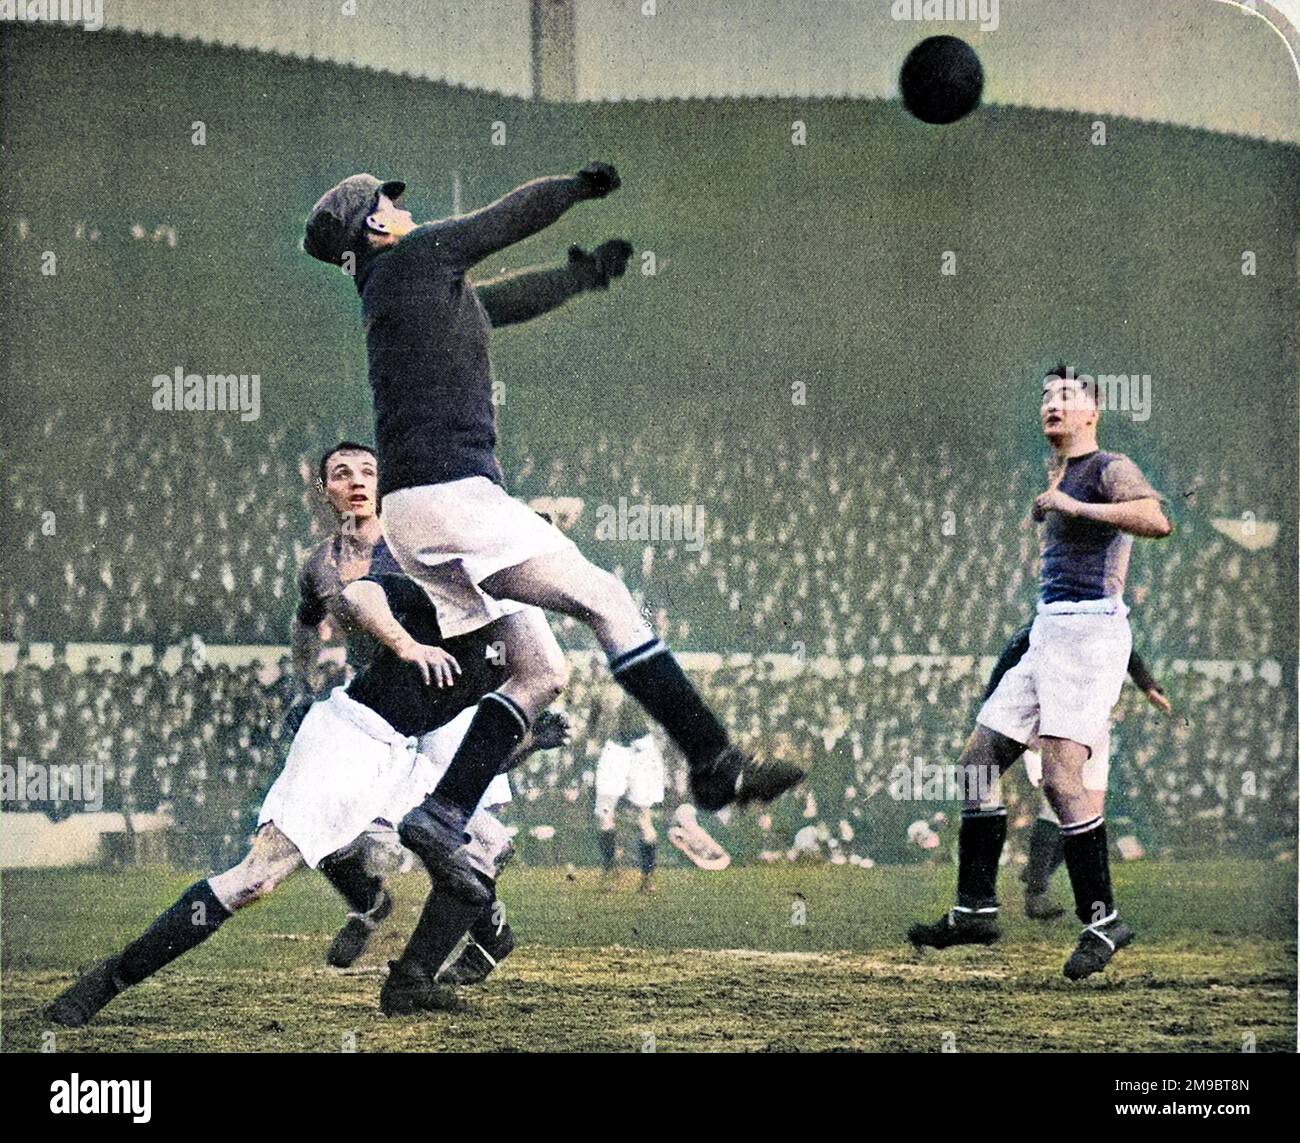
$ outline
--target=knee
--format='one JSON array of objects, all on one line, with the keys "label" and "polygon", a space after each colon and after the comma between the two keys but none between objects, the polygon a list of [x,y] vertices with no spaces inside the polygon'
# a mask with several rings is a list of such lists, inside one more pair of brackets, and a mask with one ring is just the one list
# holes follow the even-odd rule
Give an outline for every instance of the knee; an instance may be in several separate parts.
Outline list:
[{"label": "knee", "polygon": [[569,668],[562,651],[557,647],[552,651],[543,651],[530,658],[527,669],[514,672],[503,691],[520,705],[531,719],[560,697],[567,685],[569,677]]},{"label": "knee", "polygon": [[569,682],[570,670],[568,663],[561,649],[557,645],[543,655],[536,671],[530,681],[530,688],[537,697],[540,705],[544,707],[557,699],[565,690]]},{"label": "knee", "polygon": [[592,565],[583,589],[573,601],[580,618],[589,624],[612,619],[624,613],[636,611],[636,606],[626,586],[615,575]]},{"label": "knee", "polygon": [[1061,767],[1055,767],[1049,772],[1045,772],[1043,778],[1043,792],[1049,803],[1058,807],[1064,799],[1070,799],[1078,796],[1083,790],[1078,776]]}]

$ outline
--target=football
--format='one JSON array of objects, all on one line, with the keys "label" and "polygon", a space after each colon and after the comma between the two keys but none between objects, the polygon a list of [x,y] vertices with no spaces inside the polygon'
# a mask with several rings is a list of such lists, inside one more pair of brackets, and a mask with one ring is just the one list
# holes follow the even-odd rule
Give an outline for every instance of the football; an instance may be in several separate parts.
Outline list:
[{"label": "football", "polygon": [[899,87],[904,106],[915,117],[929,124],[948,124],[963,118],[979,105],[984,83],[983,68],[973,47],[955,36],[941,35],[924,39],[910,51],[900,70]]}]

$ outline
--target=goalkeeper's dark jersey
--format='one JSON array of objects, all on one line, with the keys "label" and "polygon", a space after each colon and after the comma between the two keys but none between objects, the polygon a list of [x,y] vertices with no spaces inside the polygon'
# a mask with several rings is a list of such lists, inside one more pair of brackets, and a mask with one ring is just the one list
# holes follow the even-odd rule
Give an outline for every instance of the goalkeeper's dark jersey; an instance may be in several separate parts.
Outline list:
[{"label": "goalkeeper's dark jersey", "polygon": [[502,475],[494,454],[496,438],[488,348],[490,313],[465,277],[469,269],[490,255],[546,227],[582,198],[582,182],[571,175],[534,180],[479,211],[417,227],[394,245],[362,256],[355,281],[361,297],[375,414],[380,497],[398,489],[480,476],[502,483]]}]

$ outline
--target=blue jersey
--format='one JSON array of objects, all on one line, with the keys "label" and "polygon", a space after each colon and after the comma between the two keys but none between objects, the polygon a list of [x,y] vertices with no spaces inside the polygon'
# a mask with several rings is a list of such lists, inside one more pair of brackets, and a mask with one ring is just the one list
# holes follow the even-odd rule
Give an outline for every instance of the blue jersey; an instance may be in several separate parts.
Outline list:
[{"label": "blue jersey", "polygon": [[363,667],[374,653],[377,643],[368,635],[349,626],[342,604],[342,592],[348,583],[369,573],[400,573],[400,568],[382,537],[373,547],[358,537],[335,534],[319,544],[305,561],[298,578],[299,598],[295,616],[304,627],[316,627],[328,617],[332,619],[345,639],[348,662],[355,668]]},{"label": "blue jersey", "polygon": [[[1050,511],[1047,515],[1041,537],[1041,598],[1043,602],[1093,600],[1122,595],[1134,537],[1112,525]],[[1059,488],[1074,499],[1087,503],[1112,503],[1160,497],[1131,459],[1124,455],[1097,450],[1085,455],[1069,458]]]}]

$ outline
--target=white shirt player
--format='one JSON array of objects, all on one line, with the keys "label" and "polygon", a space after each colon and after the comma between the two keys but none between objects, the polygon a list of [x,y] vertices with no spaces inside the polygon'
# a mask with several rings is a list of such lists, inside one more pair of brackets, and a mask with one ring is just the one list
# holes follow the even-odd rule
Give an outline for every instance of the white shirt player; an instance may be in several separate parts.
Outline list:
[{"label": "white shirt player", "polygon": [[665,796],[665,761],[661,750],[653,734],[648,733],[625,745],[612,740],[606,742],[598,759],[596,769],[596,798],[598,810],[606,805],[611,810],[622,797],[639,810],[662,804]]}]

